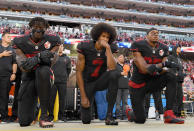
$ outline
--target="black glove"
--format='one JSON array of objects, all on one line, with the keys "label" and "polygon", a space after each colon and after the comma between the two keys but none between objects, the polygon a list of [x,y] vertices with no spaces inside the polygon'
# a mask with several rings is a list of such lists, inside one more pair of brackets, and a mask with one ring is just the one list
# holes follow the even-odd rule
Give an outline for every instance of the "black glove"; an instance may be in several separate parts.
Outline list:
[{"label": "black glove", "polygon": [[27,71],[30,70],[32,70],[34,66],[40,63],[40,60],[38,56],[36,56],[26,59],[26,61],[23,61],[21,65],[22,68]]},{"label": "black glove", "polygon": [[162,63],[162,67],[172,68],[176,68],[179,69],[179,65],[174,62],[173,62],[166,60],[166,61]]},{"label": "black glove", "polygon": [[50,65],[51,63],[51,58],[55,57],[53,56],[55,55],[51,52],[47,50],[43,51],[38,54],[40,59],[40,64],[46,65]]}]

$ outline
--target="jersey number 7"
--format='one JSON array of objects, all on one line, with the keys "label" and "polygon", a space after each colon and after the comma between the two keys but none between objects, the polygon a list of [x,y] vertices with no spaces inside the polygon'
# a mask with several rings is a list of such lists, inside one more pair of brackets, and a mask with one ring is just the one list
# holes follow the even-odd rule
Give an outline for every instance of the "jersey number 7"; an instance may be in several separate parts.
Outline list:
[{"label": "jersey number 7", "polygon": [[104,60],[93,60],[92,64],[95,65],[97,65],[96,69],[94,71],[91,75],[93,77],[98,77],[99,73],[99,71],[104,62]]}]

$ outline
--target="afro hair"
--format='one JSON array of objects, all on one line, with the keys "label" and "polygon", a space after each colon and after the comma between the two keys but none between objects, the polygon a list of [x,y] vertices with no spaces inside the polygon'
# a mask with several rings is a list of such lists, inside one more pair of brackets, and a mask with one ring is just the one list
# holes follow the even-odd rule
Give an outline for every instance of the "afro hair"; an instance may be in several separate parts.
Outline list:
[{"label": "afro hair", "polygon": [[97,41],[102,33],[105,32],[109,34],[110,36],[108,44],[109,43],[110,44],[114,42],[116,38],[117,34],[115,28],[109,24],[103,23],[99,23],[93,27],[90,33],[91,36],[94,41]]},{"label": "afro hair", "polygon": [[37,23],[35,22],[40,22],[44,23],[45,27],[48,28],[49,27],[48,20],[47,22],[44,18],[40,17],[34,17],[36,18],[32,18],[29,23],[29,27],[31,27]]}]

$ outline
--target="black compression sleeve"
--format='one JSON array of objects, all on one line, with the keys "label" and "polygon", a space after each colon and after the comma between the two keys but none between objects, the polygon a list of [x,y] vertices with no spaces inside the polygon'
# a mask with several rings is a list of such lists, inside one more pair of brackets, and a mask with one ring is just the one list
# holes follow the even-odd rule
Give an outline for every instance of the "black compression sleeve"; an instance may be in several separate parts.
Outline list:
[{"label": "black compression sleeve", "polygon": [[21,67],[25,70],[27,71],[32,70],[34,66],[40,63],[39,57],[37,56],[33,56],[35,57],[27,58],[26,61],[22,61]]},{"label": "black compression sleeve", "polygon": [[151,75],[153,75],[155,72],[160,73],[162,70],[163,69],[157,66],[155,65],[157,64],[153,64],[147,68],[148,73]]}]

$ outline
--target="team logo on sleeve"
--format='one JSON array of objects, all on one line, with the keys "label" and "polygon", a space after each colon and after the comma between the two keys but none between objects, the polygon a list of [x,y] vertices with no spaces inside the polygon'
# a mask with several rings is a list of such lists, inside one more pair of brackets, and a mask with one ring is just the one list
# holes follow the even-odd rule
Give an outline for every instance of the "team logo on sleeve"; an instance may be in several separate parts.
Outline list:
[{"label": "team logo on sleeve", "polygon": [[162,50],[160,50],[159,53],[160,56],[163,56],[164,55],[164,51]]},{"label": "team logo on sleeve", "polygon": [[47,41],[44,45],[45,48],[48,49],[51,47],[51,43]]}]

